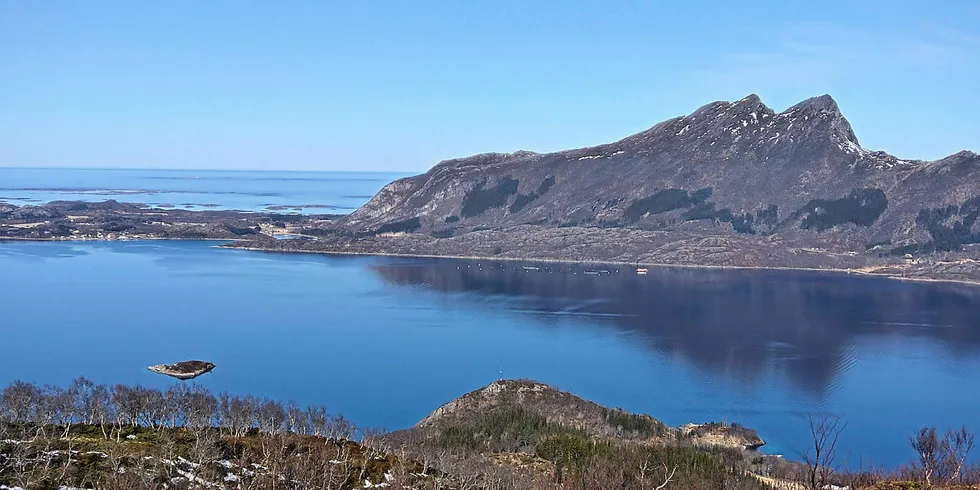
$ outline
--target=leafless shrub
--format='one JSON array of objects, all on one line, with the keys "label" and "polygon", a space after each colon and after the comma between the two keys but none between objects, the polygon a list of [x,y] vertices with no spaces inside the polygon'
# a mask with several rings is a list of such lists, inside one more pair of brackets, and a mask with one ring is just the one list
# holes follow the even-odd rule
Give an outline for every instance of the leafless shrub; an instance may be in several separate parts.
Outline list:
[{"label": "leafless shrub", "polygon": [[811,416],[808,419],[812,443],[812,447],[800,453],[808,469],[804,484],[809,490],[820,490],[831,484],[832,476],[837,469],[836,462],[836,447],[840,435],[846,427],[846,423],[842,422],[839,416],[818,418]]}]

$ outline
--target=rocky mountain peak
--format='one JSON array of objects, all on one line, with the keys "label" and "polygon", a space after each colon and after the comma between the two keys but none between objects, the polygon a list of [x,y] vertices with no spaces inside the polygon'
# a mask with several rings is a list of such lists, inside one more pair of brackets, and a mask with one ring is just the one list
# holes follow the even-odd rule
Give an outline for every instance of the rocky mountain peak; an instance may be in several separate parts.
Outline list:
[{"label": "rocky mountain peak", "polygon": [[[468,233],[530,225],[556,229],[569,227],[624,228],[664,231],[717,233],[721,229],[733,235],[779,234],[809,240],[819,234],[841,239],[900,244],[921,243],[933,231],[902,228],[932,204],[922,199],[922,189],[944,189],[962,185],[942,205],[960,205],[977,194],[968,179],[980,171],[980,156],[965,151],[934,162],[904,161],[886,153],[863,149],[836,101],[829,94],[807,99],[779,113],[770,108],[754,93],[737,100],[712,102],[685,116],[675,117],[620,140],[606,144],[551,153],[490,153],[442,162],[425,174],[390,183],[369,203],[343,220],[343,226],[362,232],[412,232],[437,238],[460,238]],[[968,237],[980,236],[980,220]]]},{"label": "rocky mountain peak", "polygon": [[809,98],[796,104],[779,114],[780,118],[795,120],[801,128],[816,129],[820,127],[822,123],[827,123],[831,132],[831,136],[842,149],[853,153],[864,153],[851,126],[842,113],[836,101],[828,93],[820,96]]},{"label": "rocky mountain peak", "polygon": [[833,97],[828,94],[824,94],[819,96],[808,98],[794,105],[785,111],[783,113],[787,113],[805,110],[817,112],[825,112],[840,115],[840,109]]}]

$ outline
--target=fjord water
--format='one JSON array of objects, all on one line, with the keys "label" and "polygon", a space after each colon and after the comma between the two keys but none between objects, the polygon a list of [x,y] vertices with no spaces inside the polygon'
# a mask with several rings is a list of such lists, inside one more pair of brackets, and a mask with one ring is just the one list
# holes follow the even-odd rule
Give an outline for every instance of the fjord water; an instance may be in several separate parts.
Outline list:
[{"label": "fjord water", "polygon": [[0,200],[17,205],[37,204],[57,200],[103,201],[107,199],[192,210],[211,209],[231,209],[249,211],[264,211],[273,210],[319,214],[346,214],[363,204],[385,184],[406,174],[386,172],[247,171],[127,169],[76,169],[0,168]]},{"label": "fjord water", "polygon": [[402,428],[414,423],[442,403],[501,377],[538,379],[606,405],[652,414],[671,424],[727,419],[757,428],[769,444],[767,451],[792,456],[807,445],[806,415],[840,414],[849,424],[840,443],[851,467],[871,461],[892,467],[908,461],[907,434],[924,425],[980,427],[980,288],[799,272],[731,271],[655,268],[646,277],[612,267],[594,275],[589,268],[540,264],[540,270],[524,270],[524,264],[422,259],[271,254],[214,248],[212,242],[152,242],[0,243],[0,308],[3,312],[1,385],[17,379],[63,385],[80,374],[102,383],[134,383],[162,387],[177,382],[145,370],[147,365],[190,359],[213,361],[218,368],[195,381],[214,390],[323,404],[363,425]]}]

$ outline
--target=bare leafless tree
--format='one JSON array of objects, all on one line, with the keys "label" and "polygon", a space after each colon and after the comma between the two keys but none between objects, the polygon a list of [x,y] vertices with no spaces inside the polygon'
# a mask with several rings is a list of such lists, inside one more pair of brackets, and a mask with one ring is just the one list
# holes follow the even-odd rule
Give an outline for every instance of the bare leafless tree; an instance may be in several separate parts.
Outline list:
[{"label": "bare leafless tree", "polygon": [[74,409],[78,416],[79,423],[95,425],[94,404],[94,391],[96,386],[94,382],[84,377],[77,377],[72,383],[69,389],[74,394]]},{"label": "bare leafless tree", "polygon": [[951,481],[956,482],[961,480],[963,467],[974,447],[975,443],[975,438],[973,433],[964,426],[955,430],[950,429],[946,432],[946,436],[943,442],[943,458]]},{"label": "bare leafless tree", "polygon": [[115,416],[115,408],[112,399],[110,390],[104,385],[97,385],[92,390],[92,398],[91,417],[94,424],[98,424],[105,440],[109,440],[111,436],[111,422]]},{"label": "bare leafless tree", "polygon": [[919,459],[918,464],[918,470],[921,477],[927,486],[931,486],[935,474],[940,468],[943,458],[943,444],[938,435],[936,428],[934,427],[925,427],[917,431],[909,438],[911,446],[915,451]]},{"label": "bare leafless tree", "polygon": [[800,454],[807,466],[806,480],[802,483],[810,490],[820,490],[830,484],[831,478],[836,470],[836,447],[840,434],[845,430],[846,425],[839,416],[815,418],[812,414],[808,419],[811,436],[812,446]]}]

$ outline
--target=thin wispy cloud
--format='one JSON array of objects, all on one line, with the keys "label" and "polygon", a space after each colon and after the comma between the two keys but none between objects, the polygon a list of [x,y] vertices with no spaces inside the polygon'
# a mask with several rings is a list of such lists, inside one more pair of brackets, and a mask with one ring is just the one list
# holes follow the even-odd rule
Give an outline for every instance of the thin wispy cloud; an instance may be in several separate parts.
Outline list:
[{"label": "thin wispy cloud", "polygon": [[793,79],[792,73],[823,79],[876,70],[933,69],[956,66],[980,58],[980,39],[968,33],[935,27],[913,30],[878,30],[826,24],[800,24],[779,29],[774,33],[771,49],[730,53],[722,59],[719,68],[724,72],[738,74],[745,72]]}]

